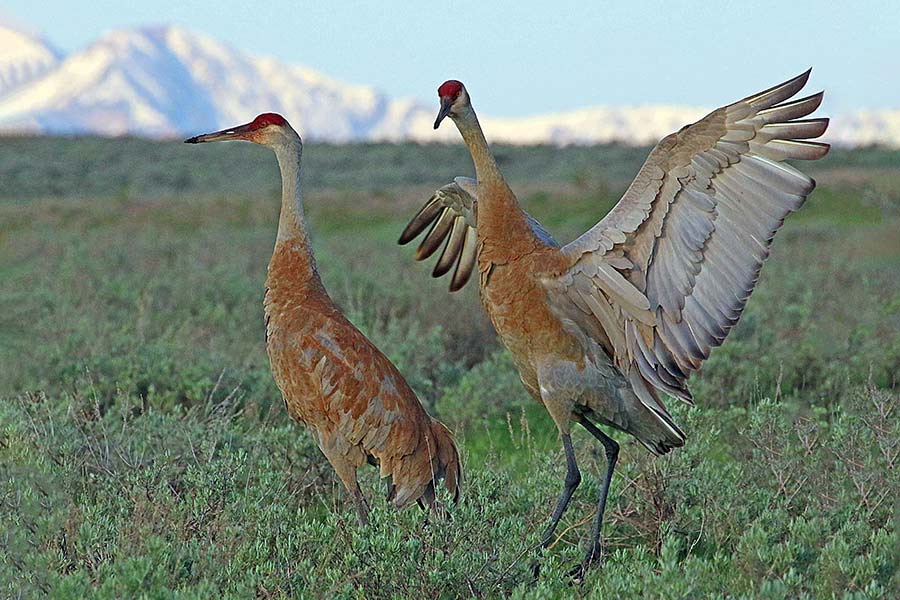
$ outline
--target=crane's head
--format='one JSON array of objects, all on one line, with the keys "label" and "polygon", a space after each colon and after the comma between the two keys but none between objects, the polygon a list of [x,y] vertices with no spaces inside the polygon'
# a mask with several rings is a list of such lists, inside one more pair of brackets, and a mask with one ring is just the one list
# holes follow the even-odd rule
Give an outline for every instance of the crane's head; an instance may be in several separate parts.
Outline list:
[{"label": "crane's head", "polygon": [[449,116],[453,120],[467,110],[471,108],[469,97],[465,87],[460,81],[454,80],[447,80],[438,89],[438,94],[441,106],[434,125],[434,129],[437,129],[445,117]]},{"label": "crane's head", "polygon": [[288,142],[299,143],[300,138],[284,117],[275,113],[262,113],[251,122],[243,125],[193,137],[184,141],[193,144],[206,142],[240,140],[244,140],[267,146],[275,146]]}]

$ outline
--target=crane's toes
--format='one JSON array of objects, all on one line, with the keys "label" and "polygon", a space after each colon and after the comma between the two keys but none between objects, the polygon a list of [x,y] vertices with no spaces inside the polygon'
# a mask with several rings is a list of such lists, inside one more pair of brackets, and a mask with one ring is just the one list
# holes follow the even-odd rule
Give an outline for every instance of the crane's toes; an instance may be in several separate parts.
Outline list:
[{"label": "crane's toes", "polygon": [[573,585],[579,585],[583,582],[588,571],[594,566],[599,566],[601,562],[601,553],[598,551],[591,551],[582,562],[578,564],[568,571],[568,575],[571,579]]},{"label": "crane's toes", "polygon": [[530,566],[532,574],[532,583],[536,582],[539,577],[541,568],[541,561],[544,550],[549,543],[549,539],[544,539],[534,550],[534,554]]},{"label": "crane's toes", "polygon": [[531,573],[532,575],[531,582],[532,584],[536,583],[539,578],[541,566],[539,558],[534,558],[530,564]]},{"label": "crane's toes", "polygon": [[576,565],[568,571],[568,575],[571,579],[571,585],[578,585],[582,584],[585,578],[585,575],[590,565],[589,563],[583,562]]}]

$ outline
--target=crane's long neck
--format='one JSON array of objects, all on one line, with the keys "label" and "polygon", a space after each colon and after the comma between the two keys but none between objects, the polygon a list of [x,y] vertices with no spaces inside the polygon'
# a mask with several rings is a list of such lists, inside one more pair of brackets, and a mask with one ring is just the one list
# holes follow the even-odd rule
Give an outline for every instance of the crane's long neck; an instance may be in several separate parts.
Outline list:
[{"label": "crane's long neck", "polygon": [[470,152],[476,171],[476,175],[479,183],[502,185],[508,187],[496,161],[489,147],[475,112],[470,106],[456,121],[457,126]]},{"label": "crane's long neck", "polygon": [[308,232],[305,223],[300,178],[302,145],[298,142],[287,142],[273,147],[278,161],[282,178],[282,199],[275,250],[270,267],[270,273],[274,267],[278,267],[277,262],[290,263],[292,274],[290,278],[294,283],[300,285],[319,280]]},{"label": "crane's long neck", "polygon": [[519,206],[517,199],[505,180],[489,147],[477,117],[473,109],[468,105],[454,120],[469,150],[475,167],[478,184],[478,230],[482,236],[499,239],[511,237],[530,242],[534,236],[526,216]]}]

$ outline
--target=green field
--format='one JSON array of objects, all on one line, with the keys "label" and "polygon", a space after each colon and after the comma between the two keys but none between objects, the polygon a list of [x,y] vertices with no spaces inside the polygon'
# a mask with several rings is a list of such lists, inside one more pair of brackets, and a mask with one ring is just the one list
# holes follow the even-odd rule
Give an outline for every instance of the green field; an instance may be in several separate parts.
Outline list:
[{"label": "green field", "polygon": [[[109,598],[726,598],[900,598],[897,522],[900,443],[897,429],[900,362],[900,151],[838,151],[807,169],[821,184],[802,210],[787,221],[740,324],[692,382],[697,407],[668,403],[689,438],[685,447],[657,460],[625,435],[607,513],[605,562],[580,586],[571,586],[565,572],[580,560],[604,463],[603,451],[580,429],[574,436],[584,478],[535,585],[530,582],[529,560],[564,479],[564,457],[550,417],[527,396],[478,303],[474,286],[453,296],[395,241],[407,218],[434,188],[472,170],[463,146],[309,145],[304,152],[308,213],[323,279],[337,302],[402,371],[429,409],[454,429],[462,449],[466,474],[463,500],[448,519],[429,520],[416,508],[397,513],[386,505],[373,469],[365,472],[363,488],[374,504],[371,527],[360,530],[349,501],[306,431],[288,420],[264,355],[263,284],[278,212],[279,184],[275,159],[265,148],[237,144],[194,147],[136,140],[0,139],[0,597]],[[525,208],[566,242],[599,219],[624,190],[646,154],[646,148],[498,148],[498,155]]]}]

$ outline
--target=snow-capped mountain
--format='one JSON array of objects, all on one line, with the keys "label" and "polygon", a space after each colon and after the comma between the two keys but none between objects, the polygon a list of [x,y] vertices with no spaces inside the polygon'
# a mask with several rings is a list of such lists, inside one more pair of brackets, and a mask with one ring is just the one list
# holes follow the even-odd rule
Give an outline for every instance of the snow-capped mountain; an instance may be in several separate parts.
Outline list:
[{"label": "snow-capped mountain", "polygon": [[0,97],[25,84],[41,76],[56,66],[60,58],[59,53],[39,36],[12,26],[0,23]]},{"label": "snow-capped mountain", "polygon": [[[616,142],[637,145],[652,145],[663,137],[705,116],[712,108],[668,106],[640,106],[620,108],[592,108],[563,113],[517,119],[482,119],[494,140],[520,144],[546,143],[559,145],[605,143]],[[821,141],[844,147],[875,145],[900,148],[900,110],[868,110],[851,113],[831,115],[826,111],[821,115],[831,117],[829,128]]]},{"label": "snow-capped mountain", "polygon": [[342,84],[306,68],[293,66],[239,52],[208,37],[175,26],[114,31],[62,61],[52,72],[0,99],[0,124],[4,129],[57,133],[131,134],[164,137],[233,125],[266,110],[290,114],[308,137],[343,141],[363,138],[384,113],[389,100],[369,87]]},{"label": "snow-capped mountain", "polygon": [[486,124],[497,138],[523,144],[533,144],[546,143],[558,145],[604,143],[621,143],[639,145],[653,144],[663,137],[704,116],[709,110],[695,107],[665,106],[638,106],[634,107],[601,107],[584,109],[570,112],[515,119],[485,119]]},{"label": "snow-capped mountain", "polygon": [[[436,103],[425,105],[413,100],[391,98],[369,86],[341,83],[311,69],[240,51],[206,36],[177,27],[152,27],[114,31],[64,59],[40,37],[0,24],[0,131],[58,134],[136,135],[154,137],[173,137],[227,127],[246,121],[262,111],[283,112],[307,139],[337,141],[380,140],[457,141],[453,128],[432,129]],[[587,108],[570,112],[519,118],[481,117],[492,141],[516,143],[580,144],[618,142],[647,145],[705,115],[708,109],[673,106]],[[900,110],[835,115],[825,141],[846,145],[879,144],[900,147]]]},{"label": "snow-capped mountain", "polygon": [[[533,144],[570,145],[616,143],[631,145],[653,145],[663,137],[707,115],[713,109],[685,106],[637,106],[633,107],[596,107],[567,112],[516,118],[479,117],[491,141],[525,145]],[[849,147],[875,145],[900,148],[900,110],[870,110],[847,114],[831,115],[830,127],[822,140],[835,145]],[[454,128],[443,127],[437,131],[432,130],[436,109],[411,102],[395,101],[390,104],[382,122],[370,132],[369,139],[393,141],[402,140],[456,142],[459,138]]]}]

